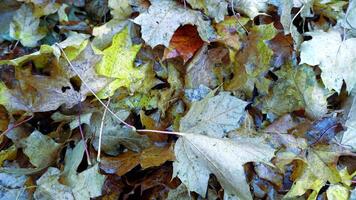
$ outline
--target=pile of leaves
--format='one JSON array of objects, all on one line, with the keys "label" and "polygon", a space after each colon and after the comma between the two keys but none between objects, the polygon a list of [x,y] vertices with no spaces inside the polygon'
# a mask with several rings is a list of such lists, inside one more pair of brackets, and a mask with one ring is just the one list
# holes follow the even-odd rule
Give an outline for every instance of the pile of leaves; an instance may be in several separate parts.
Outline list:
[{"label": "pile of leaves", "polygon": [[339,200],[356,199],[356,49],[356,1],[331,0],[91,0],[0,0],[0,199],[77,199],[238,199],[278,199]]}]

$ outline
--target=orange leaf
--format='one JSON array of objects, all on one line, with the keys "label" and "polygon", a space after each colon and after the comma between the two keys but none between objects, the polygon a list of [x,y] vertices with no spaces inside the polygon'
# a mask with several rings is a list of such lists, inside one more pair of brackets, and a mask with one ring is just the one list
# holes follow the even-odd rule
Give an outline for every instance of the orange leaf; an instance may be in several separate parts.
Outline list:
[{"label": "orange leaf", "polygon": [[200,37],[195,26],[190,25],[186,25],[177,29],[172,38],[170,42],[169,47],[164,50],[164,54],[163,59],[175,58],[176,57],[180,56],[182,57],[184,62],[187,62],[194,54],[197,50],[201,48],[204,42],[203,41]]},{"label": "orange leaf", "polygon": [[168,161],[173,161],[175,158],[172,145],[162,148],[154,146],[151,147],[144,150],[141,155],[141,159],[140,163],[143,169],[144,169],[155,166],[159,166],[165,162]]}]

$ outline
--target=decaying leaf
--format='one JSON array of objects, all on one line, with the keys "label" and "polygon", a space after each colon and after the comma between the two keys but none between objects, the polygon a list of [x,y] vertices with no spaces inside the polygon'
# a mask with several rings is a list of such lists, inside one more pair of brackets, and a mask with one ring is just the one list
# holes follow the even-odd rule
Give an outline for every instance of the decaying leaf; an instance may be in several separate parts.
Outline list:
[{"label": "decaying leaf", "polygon": [[264,109],[273,113],[279,116],[286,113],[302,109],[305,109],[307,114],[311,117],[317,119],[321,117],[327,113],[327,96],[328,92],[323,88],[321,84],[317,82],[313,69],[307,66],[303,66],[293,67],[286,65],[281,68],[281,70],[276,72],[279,79],[276,84],[273,88],[272,93],[268,98],[263,100],[264,104],[265,104]]},{"label": "decaying leaf", "polygon": [[169,48],[169,43],[175,31],[180,25],[184,25],[189,24],[196,25],[201,38],[207,42],[213,41],[216,37],[215,30],[210,26],[210,21],[204,19],[200,12],[186,9],[174,1],[170,1],[151,0],[151,5],[147,12],[142,13],[136,18],[134,20],[135,23],[141,25],[141,29],[142,37],[149,46],[154,47],[161,44]]}]

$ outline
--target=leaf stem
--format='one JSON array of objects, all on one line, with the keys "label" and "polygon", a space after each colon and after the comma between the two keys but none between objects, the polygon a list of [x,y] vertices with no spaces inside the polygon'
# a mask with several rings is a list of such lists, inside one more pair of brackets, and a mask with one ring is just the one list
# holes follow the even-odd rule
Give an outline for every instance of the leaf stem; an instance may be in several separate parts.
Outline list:
[{"label": "leaf stem", "polygon": [[[104,110],[101,122],[99,133],[99,141],[98,148],[97,161],[100,162],[101,152],[101,150],[102,136],[104,124],[105,118],[107,111],[106,107],[105,110]],[[109,105],[111,100],[110,96],[107,103],[107,108]]]}]

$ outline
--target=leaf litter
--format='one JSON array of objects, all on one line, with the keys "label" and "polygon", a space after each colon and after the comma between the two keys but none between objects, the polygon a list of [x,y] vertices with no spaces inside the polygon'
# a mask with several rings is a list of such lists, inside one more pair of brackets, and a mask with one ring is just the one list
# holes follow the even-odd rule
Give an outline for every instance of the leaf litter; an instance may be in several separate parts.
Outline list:
[{"label": "leaf litter", "polygon": [[0,199],[242,199],[281,199],[340,200],[355,199],[356,169],[355,94],[356,62],[355,1],[330,1],[230,0],[173,0],[161,1],[157,0],[36,1],[14,1],[4,0],[0,7]]}]

